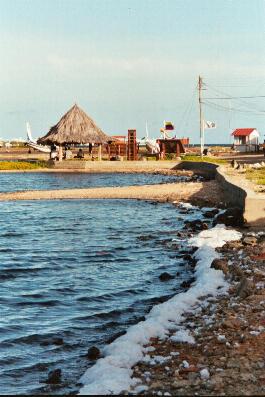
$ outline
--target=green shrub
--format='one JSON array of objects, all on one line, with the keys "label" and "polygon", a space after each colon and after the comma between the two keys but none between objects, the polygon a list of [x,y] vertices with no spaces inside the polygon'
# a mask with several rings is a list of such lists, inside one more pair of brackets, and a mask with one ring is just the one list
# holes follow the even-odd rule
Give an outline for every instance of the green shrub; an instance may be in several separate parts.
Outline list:
[{"label": "green shrub", "polygon": [[217,164],[226,164],[227,162],[227,160],[206,156],[201,157],[200,155],[181,155],[181,159],[184,161],[202,162],[207,162]]}]

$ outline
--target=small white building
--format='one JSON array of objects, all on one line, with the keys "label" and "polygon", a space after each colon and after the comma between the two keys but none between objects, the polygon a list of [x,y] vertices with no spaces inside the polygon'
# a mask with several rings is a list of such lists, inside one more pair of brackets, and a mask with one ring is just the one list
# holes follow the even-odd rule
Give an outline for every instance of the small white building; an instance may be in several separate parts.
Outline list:
[{"label": "small white building", "polygon": [[234,149],[239,151],[242,152],[253,152],[258,151],[259,145],[259,132],[254,128],[243,128],[234,130],[231,135],[234,137]]}]

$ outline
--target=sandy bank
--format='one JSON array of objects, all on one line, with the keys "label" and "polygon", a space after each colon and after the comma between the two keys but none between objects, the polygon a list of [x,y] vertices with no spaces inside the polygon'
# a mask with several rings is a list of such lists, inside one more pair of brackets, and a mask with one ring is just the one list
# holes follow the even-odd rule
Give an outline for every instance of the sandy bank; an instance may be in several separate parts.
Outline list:
[{"label": "sandy bank", "polygon": [[66,199],[138,199],[164,201],[180,201],[185,200],[209,202],[215,204],[220,202],[222,195],[219,185],[214,181],[210,181],[206,182],[173,183],[169,184],[150,185],[138,186],[114,187],[107,187],[84,189],[47,190],[42,191],[38,190],[34,191],[27,191],[7,193],[0,193],[0,201],[13,200],[43,200]]}]

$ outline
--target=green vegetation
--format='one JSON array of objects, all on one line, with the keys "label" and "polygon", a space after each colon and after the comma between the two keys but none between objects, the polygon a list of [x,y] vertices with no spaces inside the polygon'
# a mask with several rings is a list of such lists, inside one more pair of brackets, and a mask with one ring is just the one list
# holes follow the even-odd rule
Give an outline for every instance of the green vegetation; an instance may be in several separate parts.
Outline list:
[{"label": "green vegetation", "polygon": [[23,161],[0,161],[0,170],[33,170],[41,168],[47,168],[47,163],[44,161],[33,162]]},{"label": "green vegetation", "polygon": [[265,167],[258,169],[247,169],[246,174],[246,178],[250,180],[256,184],[259,185],[265,185]]},{"label": "green vegetation", "polygon": [[188,161],[199,162],[204,161],[202,162],[207,162],[217,164],[226,164],[227,162],[227,160],[222,159],[213,157],[205,156],[201,157],[200,155],[182,155],[181,158],[184,161]]}]

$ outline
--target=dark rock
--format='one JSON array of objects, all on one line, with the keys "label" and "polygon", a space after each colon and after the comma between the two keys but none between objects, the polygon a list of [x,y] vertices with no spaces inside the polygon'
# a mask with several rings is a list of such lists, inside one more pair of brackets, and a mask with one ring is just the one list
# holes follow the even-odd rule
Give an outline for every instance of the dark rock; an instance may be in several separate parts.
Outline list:
[{"label": "dark rock", "polygon": [[88,349],[87,356],[90,360],[97,360],[100,356],[100,351],[97,347],[93,346],[92,347]]},{"label": "dark rock", "polygon": [[183,281],[180,286],[183,288],[189,288],[191,285],[195,280],[195,278],[191,278],[191,279],[187,281]]},{"label": "dark rock", "polygon": [[153,238],[153,236],[151,235],[141,235],[137,237],[138,240],[143,241],[147,241]]},{"label": "dark rock", "polygon": [[174,278],[174,276],[166,272],[162,272],[164,273],[161,273],[159,277],[160,281],[167,281]]},{"label": "dark rock", "polygon": [[190,221],[188,220],[184,222],[185,224],[185,228],[191,229],[193,231],[199,231],[203,230],[208,229],[208,225],[204,222],[203,222],[199,219]]},{"label": "dark rock", "polygon": [[61,379],[62,373],[61,369],[57,369],[53,370],[48,373],[48,377],[46,381],[46,383],[51,384],[57,384],[61,383]]},{"label": "dark rock", "polygon": [[220,270],[225,274],[229,273],[228,272],[228,261],[223,259],[214,259],[211,264],[211,268],[218,270]]},{"label": "dark rock", "polygon": [[244,222],[243,214],[243,210],[240,208],[236,207],[234,208],[230,208],[225,211],[225,212],[218,215],[216,217],[213,221],[213,225],[220,224],[224,224],[227,226],[243,226]]},{"label": "dark rock", "polygon": [[206,218],[212,218],[216,215],[218,214],[219,210],[217,209],[211,209],[213,210],[209,210],[205,212],[204,212],[203,216]]},{"label": "dark rock", "polygon": [[182,258],[185,260],[190,261],[193,259],[192,255],[188,254],[184,254]]},{"label": "dark rock", "polygon": [[63,338],[59,337],[55,337],[57,338],[54,338],[52,342],[54,343],[52,344],[59,345],[57,346],[62,345],[64,344],[64,342]]}]

